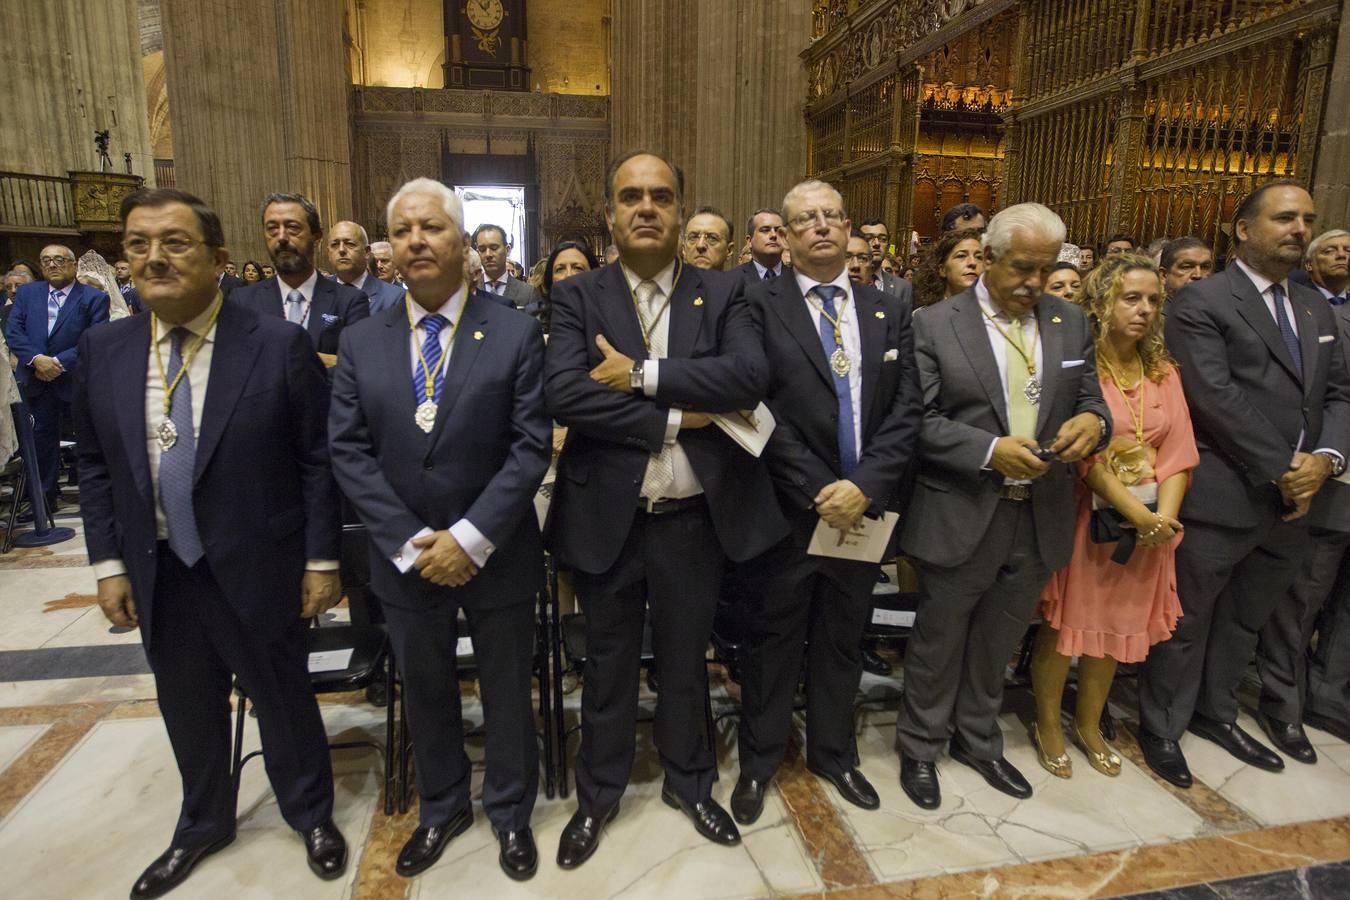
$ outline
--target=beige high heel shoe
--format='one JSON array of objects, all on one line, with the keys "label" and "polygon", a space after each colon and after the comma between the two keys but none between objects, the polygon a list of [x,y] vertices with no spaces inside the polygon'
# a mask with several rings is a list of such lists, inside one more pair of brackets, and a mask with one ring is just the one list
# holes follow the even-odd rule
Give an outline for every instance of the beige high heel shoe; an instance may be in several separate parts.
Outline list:
[{"label": "beige high heel shoe", "polygon": [[1071,737],[1076,746],[1084,753],[1090,766],[1100,773],[1109,777],[1117,777],[1121,770],[1121,758],[1113,752],[1099,752],[1091,750],[1083,738],[1076,721],[1071,723]]},{"label": "beige high heel shoe", "polygon": [[1031,736],[1036,750],[1039,763],[1047,771],[1058,778],[1069,779],[1072,775],[1072,763],[1066,752],[1054,758],[1049,757],[1044,750],[1039,736],[1038,723],[1032,723]]}]

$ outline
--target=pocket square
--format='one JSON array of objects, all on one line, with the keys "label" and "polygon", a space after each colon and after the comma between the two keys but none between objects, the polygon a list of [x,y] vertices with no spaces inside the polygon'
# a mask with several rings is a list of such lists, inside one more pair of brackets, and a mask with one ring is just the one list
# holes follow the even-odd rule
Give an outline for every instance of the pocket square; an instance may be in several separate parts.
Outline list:
[{"label": "pocket square", "polygon": [[898,360],[898,349],[891,349],[886,351],[883,357],[883,361],[893,361]]},{"label": "pocket square", "polygon": [[1061,364],[1061,368],[1071,368],[1084,365],[1085,361],[1084,359],[1078,359],[1074,360],[1064,360]]},{"label": "pocket square", "polygon": [[1319,335],[1318,339],[1319,343],[1329,343],[1335,340],[1335,335]]},{"label": "pocket square", "polygon": [[325,326],[334,324],[339,321],[339,316],[335,314],[326,314],[322,314],[322,321]]}]

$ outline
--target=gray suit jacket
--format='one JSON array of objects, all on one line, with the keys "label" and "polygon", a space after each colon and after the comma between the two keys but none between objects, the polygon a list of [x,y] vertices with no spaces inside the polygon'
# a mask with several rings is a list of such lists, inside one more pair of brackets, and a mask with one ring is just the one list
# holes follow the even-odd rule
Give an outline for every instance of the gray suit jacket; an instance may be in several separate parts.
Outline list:
[{"label": "gray suit jacket", "polygon": [[[530,315],[537,315],[541,307],[541,297],[538,291],[528,283],[509,275],[504,296],[517,310],[522,311]],[[488,293],[493,293],[484,286],[483,290]]]},{"label": "gray suit jacket", "polygon": [[[1350,484],[1330,479],[1319,492],[1315,498],[1307,518],[1310,525],[1342,532],[1350,532]],[[1350,305],[1331,306],[1340,334],[1339,344],[1342,364],[1350,373]]]},{"label": "gray suit jacket", "polygon": [[[909,509],[902,519],[901,547],[906,554],[936,566],[953,567],[971,559],[995,514],[1004,475],[983,468],[992,441],[1010,433],[1005,393],[978,300],[973,288],[914,313],[915,353],[925,404],[925,416],[919,439],[919,468]],[[1067,419],[1089,411],[1111,421],[1096,375],[1092,331],[1081,309],[1056,297],[1043,294],[1036,309],[1042,343],[1042,392],[1037,429],[1037,441],[1050,442]],[[1032,484],[1032,504],[1040,555],[1051,571],[1065,566],[1071,554],[1074,524],[1073,467],[1058,463]],[[1098,450],[1110,439],[1104,434]]]},{"label": "gray suit jacket", "polygon": [[912,304],[913,298],[912,286],[910,282],[893,274],[882,271],[878,273],[882,282],[882,291]]},{"label": "gray suit jacket", "polygon": [[1317,291],[1291,282],[1289,298],[1297,322],[1304,374],[1300,380],[1273,316],[1251,280],[1235,265],[1183,289],[1170,304],[1165,330],[1169,350],[1177,360],[1194,427],[1200,461],[1180,513],[1182,518],[1233,528],[1252,528],[1280,509],[1281,498],[1275,482],[1285,472],[1302,436],[1304,451],[1328,447],[1350,457],[1350,387],[1346,382],[1346,359],[1332,308]]}]

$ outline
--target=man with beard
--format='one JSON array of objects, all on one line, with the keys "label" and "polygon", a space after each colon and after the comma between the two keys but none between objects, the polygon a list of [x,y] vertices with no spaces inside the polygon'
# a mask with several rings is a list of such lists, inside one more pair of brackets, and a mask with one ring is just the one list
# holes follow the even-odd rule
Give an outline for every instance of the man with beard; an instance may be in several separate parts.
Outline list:
[{"label": "man with beard", "polygon": [[343,220],[332,227],[328,235],[328,254],[337,281],[362,291],[368,296],[371,316],[403,300],[403,289],[371,275],[368,268],[370,247],[366,230],[358,223]]},{"label": "man with beard", "polygon": [[723,271],[730,253],[732,228],[729,220],[716,207],[704,206],[696,209],[686,224],[683,239],[683,257],[686,263],[701,269]]},{"label": "man with beard", "polygon": [[280,316],[306,329],[323,364],[330,368],[335,365],[339,339],[343,328],[370,315],[370,305],[365,294],[355,288],[320,277],[315,267],[315,251],[323,232],[316,206],[303,195],[291,193],[273,193],[264,200],[262,216],[265,239],[278,276],[233,291],[229,298],[264,315]]}]

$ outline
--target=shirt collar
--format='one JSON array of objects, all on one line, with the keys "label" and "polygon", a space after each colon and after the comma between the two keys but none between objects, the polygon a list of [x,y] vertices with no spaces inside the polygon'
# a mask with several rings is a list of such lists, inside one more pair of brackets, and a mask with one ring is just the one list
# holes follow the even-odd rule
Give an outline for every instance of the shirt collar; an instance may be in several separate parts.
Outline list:
[{"label": "shirt collar", "polygon": [[506,285],[509,281],[511,276],[509,270],[503,272],[501,276],[495,280],[491,279],[484,273],[483,277],[484,287],[490,290],[493,285],[499,284]]},{"label": "shirt collar", "polygon": [[75,282],[72,282],[61,288],[57,288],[49,284],[49,296],[53,290],[57,295],[63,301],[69,296],[73,289]]},{"label": "shirt collar", "polygon": [[[1272,285],[1277,284],[1258,273],[1247,265],[1240,259],[1235,259],[1235,263],[1239,268],[1254,284],[1258,293],[1264,297]],[[1289,297],[1289,288],[1287,278],[1278,282],[1282,289],[1285,297]]]},{"label": "shirt collar", "polygon": [[673,288],[674,272],[677,261],[673,260],[651,279],[643,279],[636,274],[620,261],[621,268],[630,288],[635,292],[639,284],[644,280],[649,280],[657,285],[663,296],[669,296]]},{"label": "shirt collar", "polygon": [[[300,291],[306,302],[312,301],[314,291],[318,276],[318,269],[313,269],[310,276],[296,289]],[[277,275],[277,283],[283,304],[287,301],[287,298],[292,288]]]},{"label": "shirt collar", "polygon": [[1314,281],[1313,286],[1324,295],[1323,296],[1329,300],[1339,297],[1344,299],[1350,291],[1344,292],[1341,294],[1335,294]]},{"label": "shirt collar", "polygon": [[466,300],[466,288],[462,285],[451,296],[447,302],[435,311],[428,310],[422,306],[415,300],[410,291],[406,295],[409,301],[412,314],[413,328],[417,327],[426,316],[437,314],[444,316],[452,326],[458,321],[464,304]]},{"label": "shirt collar", "polygon": [[[223,294],[218,290],[214,299],[199,315],[180,327],[186,328],[193,336],[200,336],[205,335],[205,341],[213,342],[218,323],[212,323],[208,332],[207,327],[212,317],[223,302]],[[166,343],[174,326],[164,322],[157,322],[160,329],[158,343]]]},{"label": "shirt collar", "polygon": [[370,278],[369,273],[363,270],[357,280],[349,283],[345,282],[342,282],[341,278],[335,275],[335,279],[340,283],[348,284],[349,286],[364,290],[364,285]]},{"label": "shirt collar", "polygon": [[775,277],[782,274],[782,265],[781,260],[777,265],[772,268],[766,267],[760,264],[758,260],[752,258],[752,261],[758,274],[760,280],[763,280],[766,272],[772,272]]},{"label": "shirt collar", "polygon": [[851,299],[853,294],[851,281],[848,276],[847,268],[843,268],[833,281],[821,282],[804,275],[800,269],[794,270],[794,275],[796,282],[805,298],[810,291],[819,285],[828,284],[842,289],[845,296]]},{"label": "shirt collar", "polygon": [[[988,315],[996,318],[1000,316],[1009,321],[1013,321],[1012,317],[1005,311],[995,305],[982,275],[981,275],[974,286],[975,293],[981,309]],[[1035,316],[1034,307],[1026,316]]]}]

